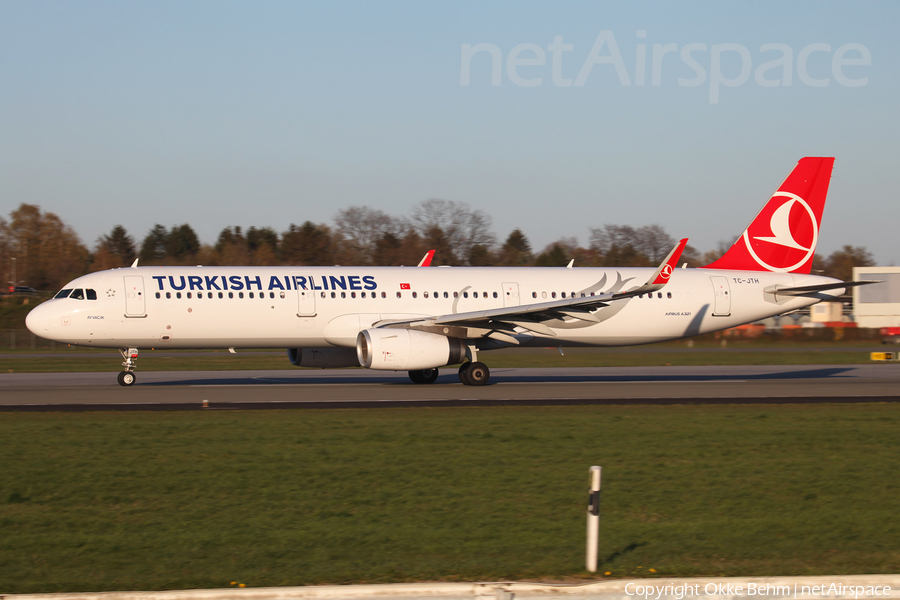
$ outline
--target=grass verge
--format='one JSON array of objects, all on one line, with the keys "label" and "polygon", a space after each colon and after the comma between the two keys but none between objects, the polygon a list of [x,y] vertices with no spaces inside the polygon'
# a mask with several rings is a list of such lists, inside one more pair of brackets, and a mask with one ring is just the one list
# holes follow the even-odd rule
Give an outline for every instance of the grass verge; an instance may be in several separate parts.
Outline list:
[{"label": "grass verge", "polygon": [[592,463],[604,466],[600,568],[614,576],[781,575],[897,572],[900,562],[898,435],[900,407],[894,404],[795,406],[677,406],[430,409],[160,413],[5,414],[0,424],[0,593],[227,587],[232,580],[252,586],[427,580],[582,578],[587,470]]}]

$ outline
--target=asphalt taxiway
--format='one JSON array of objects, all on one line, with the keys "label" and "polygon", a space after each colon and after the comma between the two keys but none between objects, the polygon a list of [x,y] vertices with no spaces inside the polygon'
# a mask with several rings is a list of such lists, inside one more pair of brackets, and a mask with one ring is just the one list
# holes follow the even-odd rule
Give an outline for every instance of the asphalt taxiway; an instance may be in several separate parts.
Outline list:
[{"label": "asphalt taxiway", "polygon": [[411,383],[405,372],[381,372],[361,370],[181,371],[137,372],[137,384],[127,388],[117,385],[115,373],[0,373],[0,410],[200,410],[205,404],[211,408],[252,409],[279,408],[337,408],[415,406],[716,403],[900,402],[900,363],[852,365],[654,367],[533,368],[499,368],[492,370],[490,384],[479,388],[461,385],[455,369],[443,369],[436,383],[420,385]]}]

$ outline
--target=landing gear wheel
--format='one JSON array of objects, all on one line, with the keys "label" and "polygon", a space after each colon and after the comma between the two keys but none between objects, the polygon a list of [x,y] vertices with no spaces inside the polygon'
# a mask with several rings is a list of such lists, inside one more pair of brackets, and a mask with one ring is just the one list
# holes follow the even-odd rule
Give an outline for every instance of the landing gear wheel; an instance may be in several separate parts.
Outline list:
[{"label": "landing gear wheel", "polygon": [[467,371],[471,363],[469,362],[464,362],[459,368],[458,374],[461,382],[465,385],[471,385],[468,380],[467,375]]},{"label": "landing gear wheel", "polygon": [[417,384],[427,384],[434,383],[439,375],[439,371],[436,367],[431,369],[413,370],[408,372],[410,380]]},{"label": "landing gear wheel", "polygon": [[466,369],[465,376],[469,385],[476,386],[482,386],[488,384],[490,377],[490,373],[488,367],[484,363],[478,362],[474,362],[469,365],[468,369]]},{"label": "landing gear wheel", "polygon": [[117,378],[119,385],[126,387],[134,385],[136,378],[135,373],[128,371],[124,371],[119,373]]}]

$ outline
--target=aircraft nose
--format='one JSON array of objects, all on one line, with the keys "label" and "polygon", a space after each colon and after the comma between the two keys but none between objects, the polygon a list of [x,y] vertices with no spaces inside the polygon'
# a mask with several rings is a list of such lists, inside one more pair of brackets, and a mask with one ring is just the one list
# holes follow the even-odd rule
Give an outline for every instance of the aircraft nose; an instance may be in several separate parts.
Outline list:
[{"label": "aircraft nose", "polygon": [[27,315],[25,321],[26,326],[29,331],[38,336],[45,337],[49,330],[49,315],[46,305],[39,305],[30,311]]}]

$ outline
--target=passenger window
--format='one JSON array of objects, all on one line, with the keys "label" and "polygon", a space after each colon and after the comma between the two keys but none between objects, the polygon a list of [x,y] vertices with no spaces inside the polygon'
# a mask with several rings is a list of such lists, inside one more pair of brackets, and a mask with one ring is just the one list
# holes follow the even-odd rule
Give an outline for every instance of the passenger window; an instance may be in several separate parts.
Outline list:
[{"label": "passenger window", "polygon": [[366,298],[366,292],[361,292],[361,298]]},{"label": "passenger window", "polygon": [[356,292],[354,291],[355,292],[351,292],[351,298],[356,298]]},{"label": "passenger window", "polygon": [[386,298],[386,292],[382,291],[384,292],[381,292],[381,296],[382,298]]},{"label": "passenger window", "polygon": [[493,298],[498,298],[498,294],[497,292],[493,292]]},{"label": "passenger window", "polygon": [[156,298],[159,299],[160,299],[161,295],[160,292],[156,292],[155,295]]},{"label": "passenger window", "polygon": [[190,298],[191,300],[192,294],[191,292],[187,292],[186,295],[186,296],[189,300]]},{"label": "passenger window", "polygon": [[82,289],[76,289],[75,288],[69,297],[73,299],[82,300],[84,299],[84,293]]},{"label": "passenger window", "polygon": [[562,292],[561,295],[562,298],[566,298],[566,292]]},{"label": "passenger window", "polygon": [[464,298],[468,298],[468,292],[464,292],[463,295]]},{"label": "passenger window", "polygon": [[210,299],[214,298],[213,297],[213,293],[210,291],[207,296]]},{"label": "passenger window", "polygon": [[413,291],[412,293],[412,297],[415,298],[417,298],[417,292]]},{"label": "passenger window", "polygon": [[556,298],[556,294],[557,295],[555,291],[550,293],[552,298]]},{"label": "passenger window", "polygon": [[279,295],[281,300],[285,298],[285,292],[281,291]]},{"label": "passenger window", "polygon": [[[326,294],[324,291],[320,293],[320,297],[324,299],[325,297],[326,299]],[[274,297],[274,293],[271,294],[273,294],[272,297]]]},{"label": "passenger window", "polygon": [[667,298],[670,299],[672,298],[672,294],[671,292],[667,292]]},{"label": "passenger window", "polygon": [[547,292],[545,291],[543,292],[542,293],[542,298],[545,299],[547,298]]},{"label": "passenger window", "polygon": [[[435,298],[439,298],[439,294],[438,292],[434,292],[433,297]],[[445,295],[446,297],[446,292]]]},{"label": "passenger window", "polygon": [[535,290],[532,294],[533,299],[534,298],[537,298],[537,293]]},{"label": "passenger window", "polygon": [[166,297],[167,299],[171,299],[171,294],[170,292],[166,292]]},{"label": "passenger window", "polygon": [[449,297],[448,292],[444,291],[446,292],[443,292],[443,296],[445,299]]},{"label": "passenger window", "polygon": [[427,298],[429,297],[429,293],[427,291],[423,292],[423,298]]},{"label": "passenger window", "polygon": [[453,293],[453,297],[456,298],[460,297],[459,296],[459,292],[455,291]]},{"label": "passenger window", "polygon": [[86,292],[88,301],[89,300],[97,300],[97,295],[95,290],[91,289],[87,289]]},{"label": "passenger window", "polygon": [[179,299],[181,299],[182,295],[181,292],[177,292],[176,294],[176,298]]},{"label": "passenger window", "polygon": [[58,299],[66,298],[71,294],[72,290],[73,289],[63,289],[53,298]]},{"label": "passenger window", "polygon": [[248,293],[250,299],[254,298],[254,294],[251,290],[251,292],[249,292],[249,295]]},{"label": "passenger window", "polygon": [[218,298],[221,299],[223,298],[223,292],[218,292]]},{"label": "passenger window", "polygon": [[402,293],[398,291],[396,294],[397,299],[402,297]]},{"label": "passenger window", "polygon": [[336,298],[336,292],[333,292],[332,290],[331,294],[331,298]]},{"label": "passenger window", "polygon": [[346,298],[346,292],[341,292],[341,297],[342,299]]},{"label": "passenger window", "polygon": [[483,298],[488,298],[488,292],[483,292]]},{"label": "passenger window", "polygon": [[663,293],[659,292],[657,297],[660,299],[662,298],[662,294]]},{"label": "passenger window", "polygon": [[229,299],[233,299],[234,297],[234,296],[233,292],[228,292],[228,295]]}]

